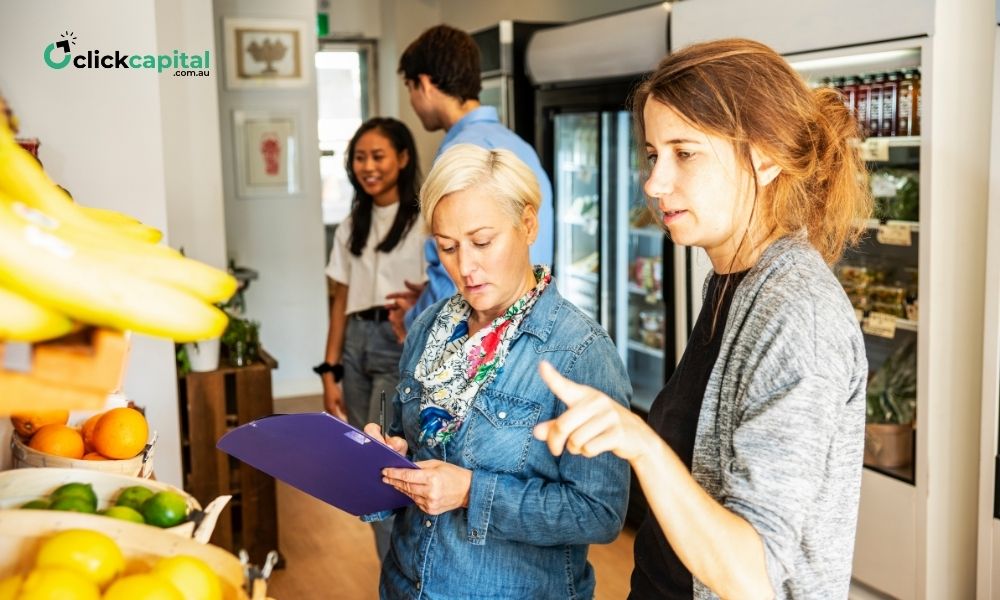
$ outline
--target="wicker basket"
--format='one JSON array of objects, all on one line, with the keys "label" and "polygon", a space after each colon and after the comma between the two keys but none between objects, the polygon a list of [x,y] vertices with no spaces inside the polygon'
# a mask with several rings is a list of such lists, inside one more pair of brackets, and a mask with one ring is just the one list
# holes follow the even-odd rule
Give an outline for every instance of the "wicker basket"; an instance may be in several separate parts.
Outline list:
[{"label": "wicker basket", "polygon": [[138,455],[130,459],[118,460],[89,460],[75,459],[57,456],[37,451],[24,444],[16,434],[11,437],[11,448],[14,468],[35,467],[45,467],[68,468],[95,471],[148,478],[153,470],[153,458],[156,436],[154,432],[152,439]]},{"label": "wicker basket", "polygon": [[199,543],[142,525],[93,515],[65,512],[26,510],[0,510],[0,578],[16,573],[25,573],[31,569],[40,544],[49,535],[69,529],[87,529],[99,531],[113,538],[124,553],[127,563],[138,561],[152,565],[158,558],[181,554],[193,556],[203,560],[221,578],[224,600],[247,600],[248,596],[244,588],[244,570],[237,558],[218,547]]},{"label": "wicker basket", "polygon": [[[184,537],[192,538],[201,543],[207,543],[211,536],[219,515],[232,496],[219,496],[203,510],[196,498],[179,489],[162,482],[117,474],[68,468],[26,468],[0,472],[0,509],[14,509],[31,500],[47,496],[60,486],[71,482],[91,484],[97,496],[99,508],[111,505],[118,491],[124,488],[139,485],[155,491],[170,491],[178,494],[186,499],[189,513],[194,510],[197,518],[163,530]],[[24,509],[22,513],[33,512]]]}]

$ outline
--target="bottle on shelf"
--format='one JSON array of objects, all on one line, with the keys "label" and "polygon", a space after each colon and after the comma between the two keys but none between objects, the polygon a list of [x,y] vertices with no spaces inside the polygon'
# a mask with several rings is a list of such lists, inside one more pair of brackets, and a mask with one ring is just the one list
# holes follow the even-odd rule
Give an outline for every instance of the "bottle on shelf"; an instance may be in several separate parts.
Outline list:
[{"label": "bottle on shelf", "polygon": [[862,135],[866,137],[871,135],[869,125],[869,111],[873,78],[870,74],[862,74],[858,83],[855,102],[856,118],[862,131]]},{"label": "bottle on shelf", "polygon": [[869,95],[868,110],[869,136],[876,137],[883,135],[882,130],[883,92],[883,88],[886,81],[886,73],[878,73],[872,79]]},{"label": "bottle on shelf", "polygon": [[905,69],[902,73],[899,81],[897,119],[897,135],[904,136],[916,136],[920,134],[919,110],[918,112],[920,93],[920,75],[918,69]]},{"label": "bottle on shelf", "polygon": [[898,92],[901,73],[897,72],[893,72],[888,74],[882,88],[882,106],[880,135],[885,136],[897,136],[897,126]]}]

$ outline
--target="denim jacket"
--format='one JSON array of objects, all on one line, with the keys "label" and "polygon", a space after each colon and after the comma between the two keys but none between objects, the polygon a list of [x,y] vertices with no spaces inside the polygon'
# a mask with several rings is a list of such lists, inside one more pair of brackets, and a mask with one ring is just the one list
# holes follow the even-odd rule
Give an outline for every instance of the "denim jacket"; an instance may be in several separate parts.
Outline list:
[{"label": "denim jacket", "polygon": [[459,431],[446,444],[435,447],[418,446],[421,385],[413,376],[432,323],[445,301],[438,302],[419,317],[408,334],[400,364],[401,376],[395,399],[395,417],[389,433],[406,436],[411,460],[441,459],[473,471],[468,507],[431,517],[412,505],[397,513],[390,546],[381,574],[380,595],[384,600],[500,598],[507,599],[592,598],[595,585],[594,571],[587,561],[588,543],[607,543],[615,539],[623,524],[629,488],[629,464],[609,453],[590,459],[567,453],[556,457],[531,434],[535,424],[561,415],[566,406],[549,391],[536,370],[544,358],[570,379],[599,389],[627,407],[632,386],[608,333],[559,294],[553,282],[545,290],[513,339],[505,365],[492,382],[480,391]]}]

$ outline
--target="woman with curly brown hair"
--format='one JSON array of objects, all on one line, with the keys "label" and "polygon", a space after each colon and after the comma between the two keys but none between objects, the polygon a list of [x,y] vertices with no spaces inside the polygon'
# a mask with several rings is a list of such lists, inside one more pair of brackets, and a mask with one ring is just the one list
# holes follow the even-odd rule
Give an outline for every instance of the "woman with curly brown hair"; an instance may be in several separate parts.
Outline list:
[{"label": "woman with curly brown hair", "polygon": [[704,248],[714,266],[704,285],[705,302],[678,368],[652,406],[647,424],[591,388],[569,381],[548,364],[541,367],[546,382],[570,409],[534,430],[556,455],[565,450],[590,457],[609,451],[631,462],[651,509],[637,534],[631,598],[847,598],[861,480],[867,366],[863,339],[851,305],[829,267],[859,235],[855,224],[871,212],[865,170],[852,141],[859,136],[857,124],[834,90],[812,90],[774,50],[751,40],[731,39],[693,45],[665,58],[635,94],[633,109],[651,172],[644,188],[673,243]]}]

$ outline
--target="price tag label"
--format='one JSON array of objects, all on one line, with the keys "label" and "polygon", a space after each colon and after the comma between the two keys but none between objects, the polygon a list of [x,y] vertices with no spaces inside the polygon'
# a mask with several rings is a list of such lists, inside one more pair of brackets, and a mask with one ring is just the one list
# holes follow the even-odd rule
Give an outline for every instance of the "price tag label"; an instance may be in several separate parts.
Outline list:
[{"label": "price tag label", "polygon": [[887,140],[880,138],[869,138],[863,141],[860,148],[862,159],[867,162],[882,161],[888,161],[889,157],[889,146]]},{"label": "price tag label", "polygon": [[892,315],[876,312],[871,312],[863,322],[862,329],[865,333],[876,336],[891,339],[895,337],[897,318]]},{"label": "price tag label", "polygon": [[876,236],[879,243],[886,245],[906,246],[908,247],[912,245],[912,231],[910,225],[897,223],[890,223],[879,226]]}]

